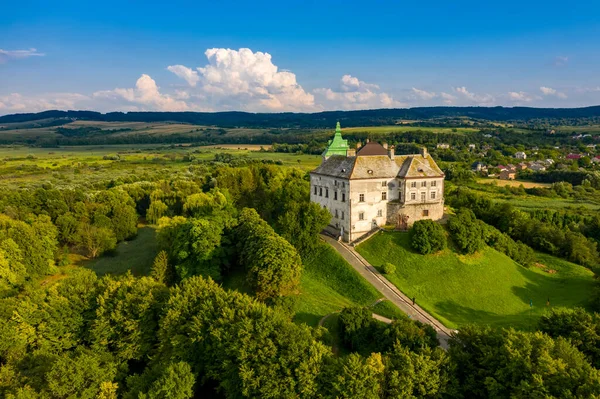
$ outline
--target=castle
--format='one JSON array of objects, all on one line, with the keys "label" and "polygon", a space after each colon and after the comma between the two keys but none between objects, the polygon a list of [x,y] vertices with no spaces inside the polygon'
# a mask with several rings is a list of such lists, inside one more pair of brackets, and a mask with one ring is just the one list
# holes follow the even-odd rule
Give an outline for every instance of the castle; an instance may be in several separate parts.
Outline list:
[{"label": "castle", "polygon": [[329,141],[327,149],[324,151],[322,164],[310,173],[311,187],[311,200],[330,211],[332,218],[327,230],[347,242],[352,242],[374,229],[384,225],[393,225],[400,229],[405,230],[417,220],[426,219],[439,220],[443,217],[444,207],[444,173],[423,147],[418,155],[395,155],[395,147],[368,141],[363,147],[359,142],[356,149],[349,148],[347,140],[343,140],[339,121],[333,139]]}]

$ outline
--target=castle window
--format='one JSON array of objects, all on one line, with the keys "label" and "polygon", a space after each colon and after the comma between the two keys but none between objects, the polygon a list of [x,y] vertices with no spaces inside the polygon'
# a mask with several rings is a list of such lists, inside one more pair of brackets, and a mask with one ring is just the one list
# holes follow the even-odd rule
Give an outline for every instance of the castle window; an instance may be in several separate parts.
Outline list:
[{"label": "castle window", "polygon": [[431,182],[431,187],[436,187],[437,185],[437,181],[435,180]]},{"label": "castle window", "polygon": [[345,188],[345,182],[342,182],[342,188]]},{"label": "castle window", "polygon": [[337,200],[338,198],[338,192],[336,191],[334,191],[334,200]]},{"label": "castle window", "polygon": [[343,210],[341,213],[341,220],[344,220],[345,216],[345,212]]},{"label": "castle window", "polygon": [[426,187],[427,186],[427,182],[426,181],[422,181],[421,183],[421,187]]},{"label": "castle window", "polygon": [[414,193],[411,193],[411,200],[416,200],[416,193],[412,192]]},{"label": "castle window", "polygon": [[381,195],[382,200],[387,200],[387,192],[382,192],[382,197]]},{"label": "castle window", "polygon": [[329,192],[327,187],[325,190],[325,197],[328,198],[329,198]]},{"label": "castle window", "polygon": [[339,217],[337,208],[335,211],[335,218],[337,219]]},{"label": "castle window", "polygon": [[400,190],[399,195],[399,201],[402,202],[403,200],[403,194]]},{"label": "castle window", "polygon": [[422,216],[424,217],[428,217],[429,215],[429,210],[423,210],[422,212]]},{"label": "castle window", "polygon": [[361,221],[365,219],[364,214],[364,212],[360,212],[358,216],[359,216],[359,220],[361,220]]},{"label": "castle window", "polygon": [[387,182],[386,181],[382,181],[382,187],[386,187],[387,186]]},{"label": "castle window", "polygon": [[338,187],[336,186],[338,186],[338,181],[336,180],[334,180],[334,186]]},{"label": "castle window", "polygon": [[426,199],[426,194],[427,193],[423,192],[421,194],[421,200],[423,203]]},{"label": "castle window", "polygon": [[379,209],[377,213],[378,218],[379,217],[382,217],[383,215],[383,213],[381,209]]},{"label": "castle window", "polygon": [[411,181],[411,186],[409,187],[413,188],[416,188],[417,184],[417,182],[413,181],[412,183]]},{"label": "castle window", "polygon": [[317,186],[314,186],[314,195],[317,195]]},{"label": "castle window", "polygon": [[322,196],[323,195],[323,191],[322,187],[319,187],[319,196]]},{"label": "castle window", "polygon": [[431,199],[436,199],[436,192],[434,191],[432,192],[431,193]]},{"label": "castle window", "polygon": [[359,194],[359,202],[364,202],[365,200],[365,195],[363,194]]},{"label": "castle window", "polygon": [[346,198],[345,193],[342,193],[342,202],[345,202],[346,200]]}]

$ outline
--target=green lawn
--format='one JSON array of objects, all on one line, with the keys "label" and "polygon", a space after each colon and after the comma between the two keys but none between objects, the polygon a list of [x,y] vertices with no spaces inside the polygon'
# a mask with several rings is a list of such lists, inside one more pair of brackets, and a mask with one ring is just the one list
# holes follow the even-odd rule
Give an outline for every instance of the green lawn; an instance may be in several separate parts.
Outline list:
[{"label": "green lawn", "polygon": [[132,240],[119,243],[114,254],[106,255],[84,262],[82,266],[93,270],[99,275],[110,274],[114,275],[123,274],[130,270],[135,276],[148,275],[152,266],[154,259],[158,252],[158,245],[156,241],[155,232],[154,228],[147,226],[138,229],[138,235]]},{"label": "green lawn", "polygon": [[[345,307],[355,305],[368,306],[383,296],[365,280],[331,247],[325,243],[321,243],[311,256],[304,259],[304,269],[301,281],[301,292],[295,320],[315,326],[324,315],[340,310]],[[387,317],[398,317],[402,314],[400,310],[390,303],[378,304],[375,312]]]},{"label": "green lawn", "polygon": [[[437,254],[423,256],[411,251],[408,233],[392,232],[382,232],[356,247],[358,252],[376,267],[388,261],[397,266],[396,274],[385,276],[409,297],[416,297],[416,302],[449,327],[455,328],[468,323],[488,324],[493,326],[526,329],[535,324],[540,315],[547,311],[546,301],[549,297],[551,306],[586,306],[594,285],[592,272],[578,265],[544,254],[538,254],[539,259],[547,268],[556,270],[556,274],[550,274],[539,268],[525,268],[490,247],[472,256],[459,255],[448,249]],[[534,304],[530,309],[530,299]]]}]

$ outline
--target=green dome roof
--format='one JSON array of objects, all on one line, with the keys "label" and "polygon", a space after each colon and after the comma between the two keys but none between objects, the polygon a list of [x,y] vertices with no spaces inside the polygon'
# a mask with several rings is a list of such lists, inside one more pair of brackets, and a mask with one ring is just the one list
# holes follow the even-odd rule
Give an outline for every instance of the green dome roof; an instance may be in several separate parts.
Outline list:
[{"label": "green dome roof", "polygon": [[322,153],[323,157],[327,158],[333,155],[338,155],[347,156],[348,144],[347,140],[343,139],[341,132],[341,127],[339,122],[337,122],[335,133],[333,140],[329,140],[327,149]]}]

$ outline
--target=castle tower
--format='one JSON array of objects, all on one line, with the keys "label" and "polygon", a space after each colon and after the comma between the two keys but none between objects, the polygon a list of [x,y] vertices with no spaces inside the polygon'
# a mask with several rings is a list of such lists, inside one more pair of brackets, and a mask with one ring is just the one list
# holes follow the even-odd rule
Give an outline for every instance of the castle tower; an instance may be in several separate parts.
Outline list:
[{"label": "castle tower", "polygon": [[347,152],[349,148],[347,140],[342,138],[341,126],[338,120],[336,127],[335,134],[333,140],[328,140],[328,146],[322,155],[324,160],[328,159],[330,156],[335,155],[347,156]]}]

